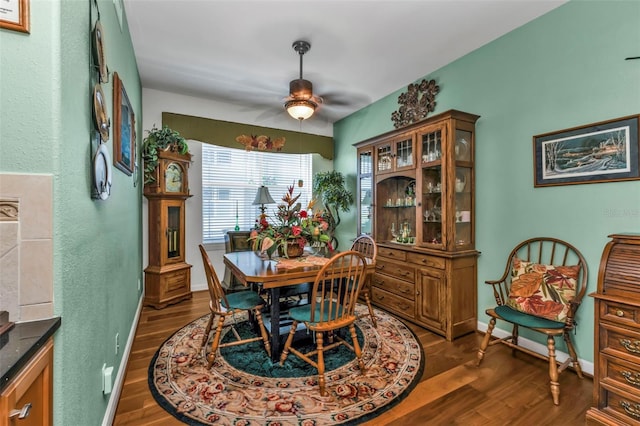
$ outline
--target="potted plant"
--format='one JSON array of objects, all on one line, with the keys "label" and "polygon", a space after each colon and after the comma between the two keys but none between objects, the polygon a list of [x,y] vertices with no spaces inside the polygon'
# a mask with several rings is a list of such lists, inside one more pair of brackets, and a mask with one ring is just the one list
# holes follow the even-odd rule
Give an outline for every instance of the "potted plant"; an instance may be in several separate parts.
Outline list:
[{"label": "potted plant", "polygon": [[354,199],[353,195],[345,186],[344,176],[338,171],[319,172],[314,176],[313,183],[313,191],[315,195],[322,203],[326,212],[325,216],[329,224],[328,232],[331,237],[332,246],[335,250],[338,246],[338,242],[335,236],[335,229],[341,223],[340,211],[347,212]]},{"label": "potted plant", "polygon": [[155,170],[158,164],[158,152],[169,150],[183,155],[188,153],[188,146],[185,139],[176,131],[166,126],[159,129],[154,125],[152,129],[148,131],[147,137],[143,139],[142,151],[142,155],[144,162],[144,184],[148,184],[155,181]]},{"label": "potted plant", "polygon": [[333,250],[327,230],[329,226],[321,211],[311,212],[314,204],[313,199],[304,210],[298,201],[300,194],[294,196],[294,186],[290,185],[278,206],[274,217],[268,220],[266,216],[261,216],[256,222],[256,228],[251,231],[250,237],[254,251],[260,251],[267,254],[269,259],[278,249],[282,257],[296,257],[301,255],[306,244],[319,250],[325,247],[329,250]]}]

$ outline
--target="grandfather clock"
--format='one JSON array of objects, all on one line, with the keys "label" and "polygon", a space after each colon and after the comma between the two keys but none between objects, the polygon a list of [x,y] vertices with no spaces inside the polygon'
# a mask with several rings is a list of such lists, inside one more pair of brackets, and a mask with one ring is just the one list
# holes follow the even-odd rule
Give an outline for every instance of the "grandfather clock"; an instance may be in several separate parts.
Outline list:
[{"label": "grandfather clock", "polygon": [[183,300],[191,298],[190,279],[191,265],[185,262],[185,199],[190,198],[187,173],[191,158],[190,153],[182,154],[172,151],[159,151],[158,165],[155,170],[154,181],[144,185],[144,195],[148,200],[148,244],[149,264],[145,271],[145,293],[144,304],[160,309]]}]

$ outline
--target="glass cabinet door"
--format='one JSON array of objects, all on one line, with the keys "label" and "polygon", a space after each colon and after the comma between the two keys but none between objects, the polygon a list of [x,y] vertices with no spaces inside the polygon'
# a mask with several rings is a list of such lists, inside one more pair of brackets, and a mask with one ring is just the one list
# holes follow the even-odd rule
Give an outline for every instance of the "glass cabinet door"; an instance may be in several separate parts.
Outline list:
[{"label": "glass cabinet door", "polygon": [[410,136],[394,142],[395,154],[394,158],[395,160],[395,169],[397,170],[406,168],[410,168],[414,166],[414,159],[413,138]]},{"label": "glass cabinet door", "polygon": [[372,151],[369,149],[358,153],[358,195],[359,208],[358,235],[363,234],[372,235],[374,222],[373,213],[373,164]]},{"label": "glass cabinet door", "polygon": [[377,161],[376,166],[376,173],[388,172],[392,170],[393,165],[392,158],[393,160],[392,146],[390,142],[377,146],[376,151],[376,157]]},{"label": "glass cabinet door", "polygon": [[446,205],[444,197],[444,188],[446,184],[443,174],[442,161],[442,129],[438,128],[431,132],[420,134],[421,152],[421,213],[421,240],[424,245],[442,249],[444,243],[446,228],[443,224],[446,220]]},{"label": "glass cabinet door", "polygon": [[472,145],[472,132],[463,130],[456,129],[455,134],[454,143],[455,177],[454,186],[455,238],[454,240],[456,249],[461,249],[474,246],[473,238],[474,232],[473,180]]}]

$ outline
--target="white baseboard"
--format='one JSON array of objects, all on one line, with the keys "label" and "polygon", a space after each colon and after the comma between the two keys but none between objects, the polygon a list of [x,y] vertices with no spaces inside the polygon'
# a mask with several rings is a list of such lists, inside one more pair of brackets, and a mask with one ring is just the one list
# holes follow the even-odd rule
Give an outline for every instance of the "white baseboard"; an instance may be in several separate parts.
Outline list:
[{"label": "white baseboard", "polygon": [[[542,344],[520,336],[518,338],[518,344],[541,355],[548,355],[548,350],[546,344]],[[578,358],[579,363],[584,373],[591,375],[593,375],[594,369],[594,363]],[[499,338],[504,338],[510,336],[512,333],[495,327],[492,333],[493,336]],[[556,350],[556,357],[559,362],[563,362],[570,357],[568,354],[562,351]],[[478,321],[477,326],[478,330],[486,332],[488,325],[489,324]]]},{"label": "white baseboard", "polygon": [[120,396],[124,382],[124,378],[126,373],[128,361],[135,336],[143,304],[144,292],[140,297],[139,304],[130,331],[129,336],[123,351],[122,360],[113,386],[113,390],[110,396],[106,411],[103,419],[102,426],[109,426],[113,424]]}]

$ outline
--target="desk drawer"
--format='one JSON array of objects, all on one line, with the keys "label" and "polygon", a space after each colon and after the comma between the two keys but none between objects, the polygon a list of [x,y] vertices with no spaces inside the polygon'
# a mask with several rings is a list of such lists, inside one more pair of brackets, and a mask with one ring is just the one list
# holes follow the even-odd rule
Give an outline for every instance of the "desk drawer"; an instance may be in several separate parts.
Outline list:
[{"label": "desk drawer", "polygon": [[601,382],[608,383],[613,387],[626,389],[629,393],[640,395],[640,365],[628,362],[610,355],[602,354],[603,368],[601,372]]},{"label": "desk drawer", "polygon": [[600,303],[600,316],[602,320],[606,320],[615,323],[635,328],[640,328],[640,308],[628,305],[602,300]]},{"label": "desk drawer", "polygon": [[409,300],[405,298],[383,290],[374,286],[372,289],[372,302],[377,305],[392,312],[396,313],[404,317],[414,318],[415,314],[415,304],[413,300]]},{"label": "desk drawer", "polygon": [[402,250],[395,249],[379,246],[378,251],[378,257],[383,257],[400,261],[406,260],[406,252]]},{"label": "desk drawer", "polygon": [[401,280],[382,274],[374,274],[372,284],[376,287],[395,294],[407,299],[414,300],[415,296],[415,284]]},{"label": "desk drawer", "polygon": [[638,396],[620,389],[617,389],[603,383],[604,397],[601,410],[611,416],[621,420],[626,425],[640,425],[640,399]]},{"label": "desk drawer", "polygon": [[602,353],[617,357],[635,364],[640,364],[640,333],[613,325],[606,322],[601,322],[601,339],[600,344]]}]

